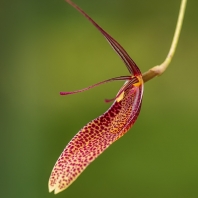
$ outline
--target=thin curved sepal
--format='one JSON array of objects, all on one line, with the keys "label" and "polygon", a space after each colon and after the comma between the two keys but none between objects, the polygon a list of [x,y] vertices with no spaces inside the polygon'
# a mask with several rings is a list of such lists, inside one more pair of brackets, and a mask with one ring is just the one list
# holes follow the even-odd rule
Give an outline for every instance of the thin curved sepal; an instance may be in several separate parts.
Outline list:
[{"label": "thin curved sepal", "polygon": [[90,122],[79,131],[69,143],[64,150],[58,159],[52,171],[49,181],[49,191],[52,192],[52,190],[56,194],[62,191],[72,184],[88,165],[100,155],[106,149],[114,142],[125,134],[132,126],[136,120],[139,114],[141,106],[143,91],[143,80],[139,78],[141,81],[135,84],[129,81],[124,85],[128,89],[121,89],[121,95],[118,91],[119,96],[108,110],[102,115]]},{"label": "thin curved sepal", "polygon": [[83,15],[100,31],[107,40],[112,47],[117,53],[124,62],[127,68],[130,73],[136,76],[141,75],[141,73],[139,69],[135,63],[128,54],[118,42],[114,39],[105,31],[89,16],[79,7],[76,4],[69,0],[66,0],[66,2],[67,2],[71,5]]}]

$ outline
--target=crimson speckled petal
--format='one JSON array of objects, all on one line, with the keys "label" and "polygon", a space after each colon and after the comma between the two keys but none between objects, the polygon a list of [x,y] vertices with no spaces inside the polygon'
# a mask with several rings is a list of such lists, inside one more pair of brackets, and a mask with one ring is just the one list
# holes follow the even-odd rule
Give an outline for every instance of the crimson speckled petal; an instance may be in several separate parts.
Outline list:
[{"label": "crimson speckled petal", "polygon": [[115,141],[124,135],[132,126],[136,120],[138,116],[140,111],[143,91],[143,85],[134,86],[134,83],[123,92],[122,98],[118,98],[108,110],[102,115],[90,122],[81,129],[68,144],[60,156],[54,167],[49,180],[49,188],[50,192],[54,190],[55,194],[56,193],[60,192],[68,187],[82,172],[87,166],[107,148]]}]

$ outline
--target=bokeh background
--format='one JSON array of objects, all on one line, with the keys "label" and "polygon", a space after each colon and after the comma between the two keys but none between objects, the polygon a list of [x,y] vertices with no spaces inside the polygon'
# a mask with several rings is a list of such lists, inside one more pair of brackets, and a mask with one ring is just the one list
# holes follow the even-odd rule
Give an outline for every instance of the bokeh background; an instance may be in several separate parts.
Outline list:
[{"label": "bokeh background", "polygon": [[[48,179],[55,162],[65,146],[81,127],[94,118],[100,115],[108,109],[110,105],[103,102],[104,98],[112,98],[123,84],[119,82],[114,82],[77,95],[60,96],[58,91],[70,91],[82,88],[102,80],[121,75],[128,75],[127,69],[102,36],[91,24],[69,5],[62,0],[7,1],[0,0],[0,86],[1,116],[0,133],[1,157],[0,166],[1,173],[0,198],[50,198],[56,196],[61,198],[65,197],[108,198],[132,197],[137,198],[194,198],[198,197],[198,89],[198,27],[197,23],[198,15],[198,1],[189,0],[187,7],[183,28],[176,53],[169,69],[161,76],[145,84],[145,89],[141,113],[135,125],[125,136],[115,143],[89,166],[77,180],[65,191],[57,195],[48,193]],[[171,1],[157,0],[146,1],[124,0],[74,0],[81,7],[125,48],[143,72],[163,61],[168,52],[174,31],[180,4],[180,0]]]}]

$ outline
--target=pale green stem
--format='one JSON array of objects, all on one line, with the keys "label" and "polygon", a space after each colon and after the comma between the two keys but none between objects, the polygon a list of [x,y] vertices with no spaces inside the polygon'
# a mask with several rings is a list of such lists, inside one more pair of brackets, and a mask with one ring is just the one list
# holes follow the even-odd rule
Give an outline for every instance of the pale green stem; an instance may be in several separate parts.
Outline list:
[{"label": "pale green stem", "polygon": [[146,72],[143,74],[143,78],[144,82],[146,82],[150,80],[156,76],[158,76],[160,75],[166,70],[170,63],[172,59],[175,52],[175,51],[178,41],[181,30],[182,25],[185,11],[187,0],[182,0],[181,3],[178,19],[174,35],[170,49],[168,54],[164,62],[160,65],[154,67],[150,69]]}]

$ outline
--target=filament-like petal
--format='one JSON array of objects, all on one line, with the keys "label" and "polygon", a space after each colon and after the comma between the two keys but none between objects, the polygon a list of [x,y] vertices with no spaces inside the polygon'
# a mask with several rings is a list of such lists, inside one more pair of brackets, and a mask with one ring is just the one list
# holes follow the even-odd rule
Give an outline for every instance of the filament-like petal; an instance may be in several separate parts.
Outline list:
[{"label": "filament-like petal", "polygon": [[131,80],[132,78],[132,76],[119,76],[121,77],[116,77],[100,82],[95,84],[83,89],[70,92],[60,92],[60,95],[65,95],[74,94],[85,91],[100,85],[106,83],[114,81],[117,81],[121,80],[119,81],[127,80]]}]

